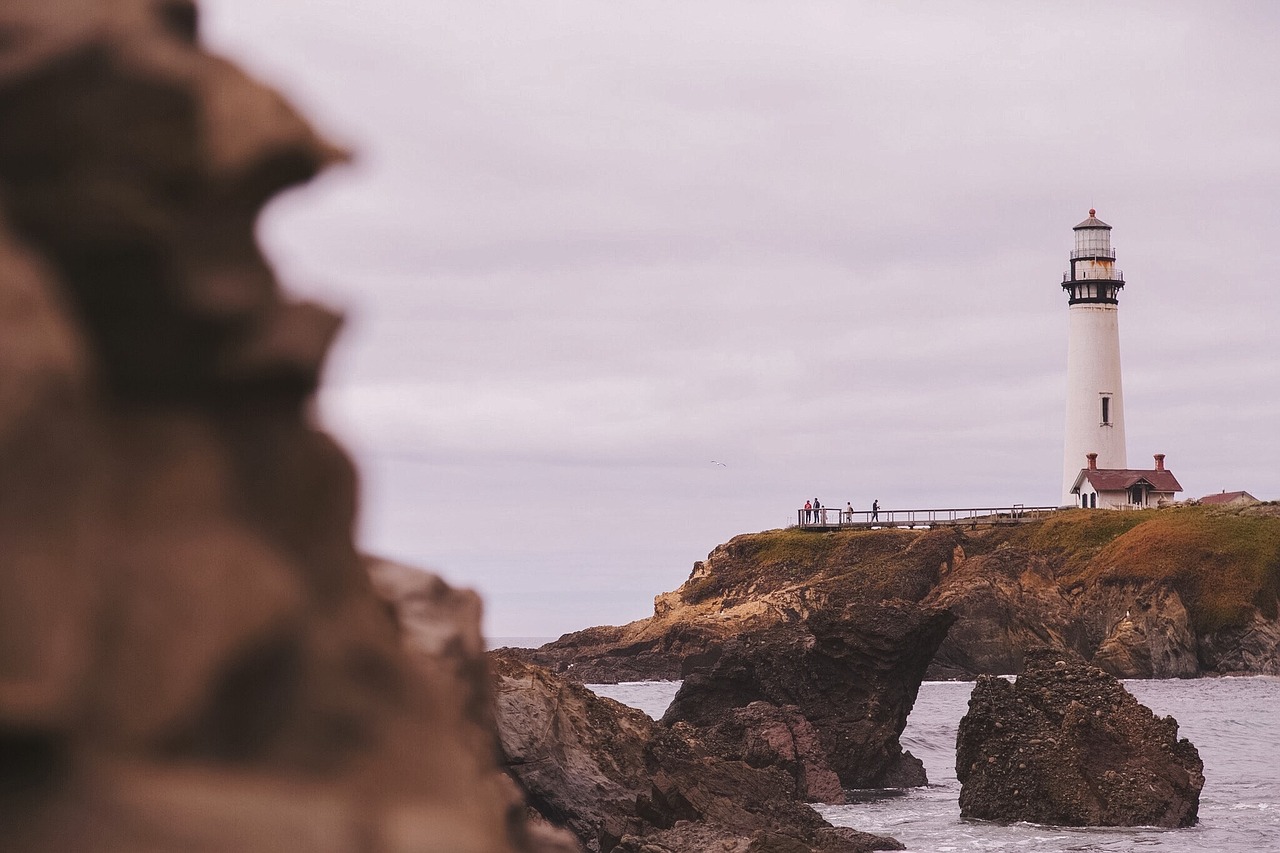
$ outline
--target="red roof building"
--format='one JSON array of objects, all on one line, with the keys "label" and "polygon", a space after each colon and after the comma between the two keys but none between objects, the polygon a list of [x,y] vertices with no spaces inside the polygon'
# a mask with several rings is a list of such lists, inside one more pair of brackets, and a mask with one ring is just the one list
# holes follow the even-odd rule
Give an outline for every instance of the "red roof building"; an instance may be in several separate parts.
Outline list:
[{"label": "red roof building", "polygon": [[1203,505],[1244,505],[1261,502],[1246,491],[1236,491],[1228,492],[1223,492],[1202,497],[1197,502]]},{"label": "red roof building", "polygon": [[1086,508],[1127,509],[1138,509],[1158,506],[1173,501],[1182,488],[1171,471],[1164,467],[1164,454],[1154,454],[1155,467],[1151,469],[1100,469],[1096,467],[1097,454],[1091,453],[1087,455],[1087,467],[1081,469],[1070,492],[1076,497],[1076,505]]}]

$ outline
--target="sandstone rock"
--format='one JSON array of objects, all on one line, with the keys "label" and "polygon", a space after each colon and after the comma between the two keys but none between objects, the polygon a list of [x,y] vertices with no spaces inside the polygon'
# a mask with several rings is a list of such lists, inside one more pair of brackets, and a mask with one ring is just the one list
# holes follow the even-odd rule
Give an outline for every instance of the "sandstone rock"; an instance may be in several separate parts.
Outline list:
[{"label": "sandstone rock", "polygon": [[602,626],[571,633],[537,650],[516,650],[521,657],[565,675],[581,683],[609,684],[630,681],[661,680],[677,680],[694,671],[717,649],[723,638],[720,632],[703,625],[676,624],[666,631],[629,633],[635,626]]},{"label": "sandstone rock", "polygon": [[1124,514],[1070,510],[1031,523],[960,529],[847,531],[818,534],[789,529],[740,535],[713,550],[679,589],[657,596],[653,617],[622,626],[586,629],[524,654],[584,682],[680,678],[706,669],[734,636],[802,620],[816,612],[897,599],[950,609],[957,619],[926,674],[929,679],[971,678],[980,673],[1021,672],[1021,649],[1038,644],[1069,650],[1119,674],[1136,677],[1187,677],[1204,673],[1280,672],[1280,602],[1276,600],[1280,506],[1259,505],[1229,510],[1183,507]]},{"label": "sandstone rock", "polygon": [[[410,640],[425,652],[411,659],[354,546],[355,471],[342,450],[311,422],[311,398],[339,318],[327,309],[287,299],[254,241],[254,218],[271,194],[307,179],[340,156],[274,93],[199,48],[196,7],[185,0],[8,0],[0,8],[0,469],[0,848],[17,853],[64,851],[441,851],[479,853],[565,850],[566,836],[529,823],[512,782],[499,771],[474,599],[437,585],[423,598],[465,607]],[[445,605],[423,615],[443,620]]]},{"label": "sandstone rock", "polygon": [[[1280,621],[1265,614],[1258,608],[1252,608],[1248,619],[1243,625],[1226,627],[1213,632],[1201,638],[1199,644],[1199,653],[1206,669],[1222,674],[1259,674],[1280,676]],[[1274,602],[1270,609],[1273,614],[1278,608]]]},{"label": "sandstone rock", "polygon": [[1077,648],[1083,633],[1073,613],[1073,606],[1056,581],[1046,563],[1024,548],[1007,547],[963,560],[925,599],[926,604],[948,608],[957,618],[929,670],[928,678],[970,677],[978,673],[1016,673],[1022,670],[1021,651],[1029,646],[1046,645],[1062,648]]},{"label": "sandstone rock", "polygon": [[1102,619],[1112,624],[1092,657],[1092,663],[1118,678],[1189,678],[1199,675],[1198,645],[1187,611],[1176,591],[1161,585],[1125,586],[1118,589],[1107,587],[1095,589],[1082,604],[1082,609],[1093,613],[1085,624]]},{"label": "sandstone rock", "polygon": [[1024,673],[1014,682],[986,675],[978,680],[958,733],[956,767],[962,786],[960,799],[962,817],[1079,826],[1190,826],[1196,824],[1200,791],[1204,784],[1203,765],[1193,744],[1177,737],[1177,722],[1171,717],[1160,718],[1136,701],[1113,676],[1053,649],[1026,653]]},{"label": "sandstone rock", "polygon": [[794,706],[816,731],[826,765],[833,769],[845,787],[855,788],[916,786],[928,783],[920,761],[901,749],[899,740],[926,668],[951,623],[949,612],[902,603],[851,606],[840,614],[818,613],[803,622],[746,634],[729,643],[709,671],[688,676],[663,719],[667,725],[683,720],[701,728],[720,729],[739,712],[757,701],[780,707]]},{"label": "sandstone rock", "polygon": [[656,724],[641,712],[595,695],[585,688],[510,654],[491,655],[497,679],[497,709],[502,747],[508,769],[528,793],[530,803],[551,822],[570,827],[590,851],[669,851],[679,853],[707,850],[792,850],[808,853],[898,848],[892,840],[836,830],[796,799],[791,779],[777,769],[758,769],[713,753],[695,731],[682,724],[670,729]]}]

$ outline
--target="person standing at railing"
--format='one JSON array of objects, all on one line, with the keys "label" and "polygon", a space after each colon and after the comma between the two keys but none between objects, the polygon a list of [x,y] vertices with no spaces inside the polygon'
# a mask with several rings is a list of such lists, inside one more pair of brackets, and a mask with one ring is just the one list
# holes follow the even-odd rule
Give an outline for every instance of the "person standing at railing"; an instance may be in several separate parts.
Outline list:
[{"label": "person standing at railing", "polygon": [[854,511],[851,504],[851,501],[847,501],[846,507],[844,511],[845,517],[845,521],[852,524]]},{"label": "person standing at railing", "polygon": [[878,499],[874,499],[871,509],[871,521],[878,521],[879,506]]},{"label": "person standing at railing", "polygon": [[813,514],[814,522],[818,523],[821,518],[823,518],[823,508],[816,497],[813,501]]},{"label": "person standing at railing", "polygon": [[806,524],[811,522],[812,518],[812,504],[807,499],[803,509],[804,515],[803,517]]}]

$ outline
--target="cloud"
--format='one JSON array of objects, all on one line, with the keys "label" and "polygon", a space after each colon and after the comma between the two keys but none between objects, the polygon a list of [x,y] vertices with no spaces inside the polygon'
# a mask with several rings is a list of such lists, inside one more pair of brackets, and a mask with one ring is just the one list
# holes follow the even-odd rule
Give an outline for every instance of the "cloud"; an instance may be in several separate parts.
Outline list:
[{"label": "cloud", "polygon": [[1059,286],[1075,225],[1093,205],[1112,226],[1127,284],[1120,309],[1131,464],[1163,450],[1191,496],[1228,487],[1280,498],[1280,460],[1270,434],[1280,412],[1280,351],[1274,346],[1274,235],[1280,227],[1280,105],[1271,92],[1280,61],[1268,41],[1280,14],[1268,6],[1161,3],[1075,5],[802,3],[369,3],[355,5],[214,0],[203,5],[207,38],[289,92],[328,132],[358,149],[358,161],[272,203],[259,235],[290,289],[349,309],[350,325],[333,358],[320,410],[363,463],[365,546],[435,565],[486,592],[495,634],[543,634],[639,614],[712,546],[737,532],[785,524],[805,496],[854,505],[1050,503],[1058,498],[1065,363],[1065,300]]}]

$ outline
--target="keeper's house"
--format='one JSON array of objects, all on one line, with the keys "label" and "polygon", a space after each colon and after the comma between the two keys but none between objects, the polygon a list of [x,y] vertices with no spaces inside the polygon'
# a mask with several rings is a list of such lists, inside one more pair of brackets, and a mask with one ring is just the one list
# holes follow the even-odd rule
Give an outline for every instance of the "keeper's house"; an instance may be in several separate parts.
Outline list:
[{"label": "keeper's house", "polygon": [[1139,509],[1159,506],[1173,501],[1182,488],[1172,473],[1164,467],[1164,454],[1154,454],[1155,468],[1150,470],[1130,469],[1101,469],[1097,467],[1097,453],[1088,453],[1087,458],[1088,466],[1080,471],[1071,489],[1077,507],[1103,509]]}]

